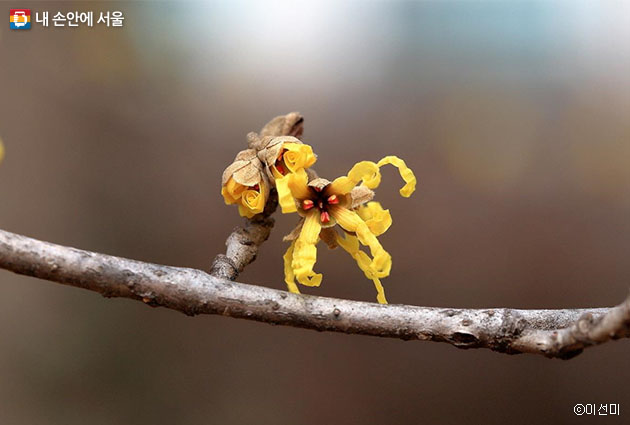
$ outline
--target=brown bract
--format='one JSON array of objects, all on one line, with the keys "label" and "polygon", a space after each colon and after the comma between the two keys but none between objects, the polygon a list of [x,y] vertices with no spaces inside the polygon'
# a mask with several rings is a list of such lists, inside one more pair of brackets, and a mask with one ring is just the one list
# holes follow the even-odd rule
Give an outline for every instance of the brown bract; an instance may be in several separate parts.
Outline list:
[{"label": "brown bract", "polygon": [[304,119],[302,115],[298,112],[292,112],[285,115],[277,116],[267,123],[260,131],[260,137],[262,138],[270,136],[285,135],[293,136],[298,138],[302,136]]},{"label": "brown bract", "polygon": [[351,190],[349,194],[350,198],[350,208],[354,209],[360,206],[365,204],[373,199],[375,194],[372,190],[365,186],[361,185],[362,186],[357,186]]},{"label": "brown bract", "polygon": [[292,112],[285,115],[277,116],[270,121],[261,129],[259,133],[251,132],[247,134],[247,138],[249,147],[258,151],[264,148],[262,145],[274,138],[280,136],[291,136],[297,138],[302,136],[304,128],[303,129],[304,117],[298,112]]},{"label": "brown bract", "polygon": [[230,178],[233,178],[235,182],[248,187],[254,186],[261,183],[261,181],[264,177],[262,173],[262,165],[258,159],[254,149],[247,149],[238,153],[233,163],[226,168],[222,176],[222,185],[225,186]]}]

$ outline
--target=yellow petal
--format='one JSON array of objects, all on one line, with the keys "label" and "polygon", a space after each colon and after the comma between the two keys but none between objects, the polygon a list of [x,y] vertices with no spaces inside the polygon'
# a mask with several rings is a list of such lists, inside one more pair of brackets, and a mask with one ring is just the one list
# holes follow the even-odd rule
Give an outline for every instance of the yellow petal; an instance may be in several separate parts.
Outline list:
[{"label": "yellow petal", "polygon": [[347,234],[346,234],[345,238],[336,233],[338,244],[352,256],[356,261],[361,270],[362,270],[367,278],[372,280],[377,292],[377,301],[382,304],[388,304],[385,296],[384,289],[379,279],[375,274],[370,267],[371,260],[365,252],[360,251],[357,237]]},{"label": "yellow petal", "polygon": [[263,212],[266,202],[268,193],[269,193],[266,180],[262,179],[257,189],[249,188],[242,192],[240,201],[239,202],[239,212],[243,217],[251,218],[255,215]]},{"label": "yellow petal", "polygon": [[319,235],[321,228],[318,211],[312,211],[306,217],[300,235],[295,242],[293,257],[291,266],[298,282],[306,286],[319,286],[322,279],[322,274],[316,274],[313,270],[317,257],[316,244],[319,239]]},{"label": "yellow petal", "polygon": [[251,218],[256,214],[239,202],[238,205],[238,209],[239,213],[242,217]]},{"label": "yellow petal", "polygon": [[344,236],[339,235],[339,233],[336,233],[337,241],[339,245],[346,251],[353,255],[360,250],[359,241],[355,236],[348,234],[344,232]]},{"label": "yellow petal", "polygon": [[224,202],[228,205],[233,204],[237,202],[230,194],[226,187],[222,187],[221,189],[221,193],[224,199]]},{"label": "yellow petal", "polygon": [[374,277],[373,282],[377,291],[377,299],[378,303],[383,304],[388,304],[388,302],[385,296],[384,289],[384,288],[381,283],[380,279]]},{"label": "yellow petal", "polygon": [[409,197],[415,191],[417,180],[412,170],[407,167],[405,161],[395,156],[386,156],[377,163],[378,167],[381,167],[387,164],[397,167],[402,178],[406,184],[400,190],[400,194],[404,197]]},{"label": "yellow petal", "polygon": [[236,182],[233,178],[229,178],[225,186],[223,186],[221,192],[224,198],[226,204],[233,204],[237,202],[241,199],[242,193],[248,188]]},{"label": "yellow petal", "polygon": [[311,146],[306,144],[289,142],[284,144],[282,148],[286,149],[283,155],[284,162],[290,172],[294,173],[301,169],[310,167],[315,163],[316,159]]},{"label": "yellow petal", "polygon": [[301,169],[296,172],[289,174],[288,187],[292,195],[295,199],[299,201],[309,198],[311,193],[308,187],[308,175],[304,169]]},{"label": "yellow petal", "polygon": [[374,285],[377,292],[377,301],[381,304],[388,304],[385,296],[384,289],[380,280],[372,270],[370,267],[370,259],[366,253],[360,250],[355,257],[356,260],[359,266],[366,276],[367,278],[372,280]]},{"label": "yellow petal", "polygon": [[252,213],[257,214],[263,212],[265,204],[265,198],[264,194],[257,190],[249,189],[244,191],[242,195],[241,201],[244,207],[250,210]]},{"label": "yellow petal", "polygon": [[375,276],[380,278],[388,276],[391,270],[392,260],[390,255],[384,249],[374,234],[370,230],[366,223],[362,220],[358,214],[343,207],[336,206],[330,209],[330,213],[337,221],[340,226],[349,232],[354,232],[362,244],[368,246],[371,254],[373,258],[370,263],[369,268],[374,272]]},{"label": "yellow petal", "polygon": [[278,202],[281,207],[282,213],[291,213],[297,211],[295,200],[288,185],[289,181],[290,175],[287,175],[280,178],[276,178],[275,182],[278,195]]},{"label": "yellow petal", "polygon": [[381,177],[378,165],[376,163],[369,161],[361,161],[353,166],[347,176],[343,176],[336,179],[331,183],[330,188],[331,193],[340,194],[347,194],[361,181],[363,181],[363,185],[371,189],[375,189],[380,183]]},{"label": "yellow petal", "polygon": [[356,210],[357,214],[361,217],[374,235],[378,236],[386,232],[392,223],[392,219],[389,210],[384,210],[379,202],[369,202],[368,204],[361,206]]},{"label": "yellow petal", "polygon": [[295,276],[291,265],[293,256],[294,250],[295,241],[293,241],[283,256],[284,266],[285,281],[290,292],[299,294],[300,292],[295,282]]},{"label": "yellow petal", "polygon": [[2,140],[0,140],[0,163],[3,160],[5,151],[4,146]]}]

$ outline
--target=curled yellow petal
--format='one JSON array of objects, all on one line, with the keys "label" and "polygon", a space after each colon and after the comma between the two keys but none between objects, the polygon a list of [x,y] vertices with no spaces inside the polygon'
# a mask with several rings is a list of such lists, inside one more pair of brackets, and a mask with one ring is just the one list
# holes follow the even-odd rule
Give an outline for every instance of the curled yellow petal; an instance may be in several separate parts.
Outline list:
[{"label": "curled yellow petal", "polygon": [[344,236],[342,236],[338,233],[336,233],[337,242],[343,249],[351,254],[357,253],[360,249],[359,241],[355,236],[348,234],[344,232]]},{"label": "curled yellow petal", "polygon": [[4,157],[5,151],[3,143],[1,139],[0,140],[0,161],[1,163]]},{"label": "curled yellow petal", "polygon": [[412,170],[407,167],[405,161],[401,159],[396,156],[386,156],[377,163],[378,167],[381,167],[387,164],[397,167],[402,178],[406,184],[399,190],[400,194],[404,197],[409,197],[415,191],[417,180]]},{"label": "curled yellow petal", "polygon": [[239,213],[242,217],[251,218],[255,215],[257,214],[255,213],[246,207],[241,203],[238,203],[238,209]]},{"label": "curled yellow petal", "polygon": [[351,179],[356,180],[362,180],[364,185],[369,188],[373,189],[377,188],[380,183],[381,179],[379,168],[374,162],[368,161],[361,161],[354,166],[350,171],[348,175]]},{"label": "curled yellow petal", "polygon": [[295,282],[295,276],[291,265],[293,257],[295,241],[293,241],[283,256],[284,266],[285,281],[290,292],[299,294],[300,292]]},{"label": "curled yellow petal", "polygon": [[221,192],[224,198],[226,204],[233,204],[238,202],[241,198],[242,194],[247,188],[247,187],[238,183],[232,178],[230,177],[227,182],[225,186],[223,186]]},{"label": "curled yellow petal", "polygon": [[359,241],[364,245],[369,247],[372,258],[370,262],[369,268],[374,272],[375,276],[380,278],[388,276],[391,270],[392,260],[390,254],[386,252],[374,234],[372,233],[367,225],[358,214],[344,207],[337,206],[330,209],[331,216],[335,218],[340,226],[349,232],[355,232]]},{"label": "curled yellow petal", "polygon": [[263,212],[265,204],[266,199],[264,193],[259,190],[249,189],[244,191],[241,198],[241,201],[244,207],[251,211],[254,215]]},{"label": "curled yellow petal", "polygon": [[378,236],[386,232],[392,223],[392,219],[389,210],[384,210],[379,202],[370,202],[365,205],[360,206],[356,211],[357,213],[364,221],[372,233],[376,236]]},{"label": "curled yellow petal", "polygon": [[290,213],[297,212],[296,203],[310,196],[310,191],[308,187],[308,175],[304,169],[299,169],[297,172],[288,174],[280,178],[276,179],[276,189],[278,193],[278,198],[282,213]]},{"label": "curled yellow petal", "polygon": [[228,205],[235,203],[236,201],[230,194],[226,187],[222,187],[221,189],[221,193],[224,199],[224,202]]},{"label": "curled yellow petal", "polygon": [[306,286],[319,286],[322,279],[322,274],[316,274],[313,270],[316,260],[317,253],[316,244],[318,242],[321,226],[318,211],[313,211],[306,216],[299,238],[296,238],[291,266],[298,282]]},{"label": "curled yellow petal", "polygon": [[371,260],[365,252],[360,251],[357,237],[347,234],[343,237],[337,234],[337,243],[354,258],[360,268],[364,273],[367,278],[372,280],[377,292],[377,301],[382,304],[388,304],[385,296],[384,289],[379,279],[370,267]]},{"label": "curled yellow petal", "polygon": [[304,169],[301,169],[296,172],[288,175],[288,181],[287,185],[292,195],[295,199],[300,200],[307,199],[310,195],[310,191],[308,187],[308,175]]},{"label": "curled yellow petal", "polygon": [[295,200],[288,185],[289,181],[290,175],[287,175],[280,178],[276,178],[275,182],[278,195],[278,201],[282,211],[282,213],[291,213],[297,211]]},{"label": "curled yellow petal", "polygon": [[381,304],[388,304],[385,296],[384,289],[380,280],[372,270],[370,267],[370,259],[368,255],[363,251],[359,251],[355,257],[357,263],[368,279],[372,280],[374,285],[377,292],[377,301]]},{"label": "curled yellow petal", "polygon": [[[253,215],[258,214],[263,212],[264,210],[269,193],[269,188],[267,180],[263,178],[258,185],[253,188],[249,188],[243,193],[241,197],[241,201],[242,205],[250,211]],[[251,218],[249,214],[247,218]]]},{"label": "curled yellow petal", "polygon": [[298,171],[299,169],[308,168],[316,162],[316,158],[310,145],[299,143],[295,143],[287,142],[289,143],[284,143],[283,148],[287,150],[283,154],[284,162],[290,172],[294,173]]},{"label": "curled yellow petal", "polygon": [[348,194],[359,182],[363,181],[363,185],[371,189],[375,189],[380,184],[381,178],[379,167],[376,163],[369,161],[361,161],[353,166],[347,176],[343,176],[336,179],[331,183],[330,188],[331,192],[337,194]]}]

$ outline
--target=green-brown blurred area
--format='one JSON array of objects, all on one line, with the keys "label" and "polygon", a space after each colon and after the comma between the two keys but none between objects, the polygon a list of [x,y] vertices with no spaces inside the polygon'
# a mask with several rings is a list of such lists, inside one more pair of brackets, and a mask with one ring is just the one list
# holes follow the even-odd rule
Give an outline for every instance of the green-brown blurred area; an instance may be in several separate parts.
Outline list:
[{"label": "green-brown blurred area", "polygon": [[[207,270],[231,229],[242,221],[234,207],[225,206],[219,192],[221,171],[246,144],[245,135],[274,116],[298,109],[306,117],[304,140],[318,152],[317,172],[328,179],[345,174],[356,161],[393,154],[404,158],[419,178],[418,191],[409,200],[398,196],[399,174],[387,168],[376,198],[394,215],[394,226],[380,239],[395,261],[392,273],[384,282],[390,303],[451,307],[561,308],[614,305],[626,297],[630,280],[630,49],[629,7],[626,3],[572,2],[225,2],[37,3],[24,1],[3,6],[33,9],[32,30],[18,32],[0,24],[0,135],[7,151],[0,169],[0,228],[57,243],[147,261]],[[483,423],[487,424],[578,423],[572,407],[578,403],[621,403],[621,416],[601,420],[621,424],[630,406],[627,340],[597,347],[566,363],[529,356],[507,356],[479,350],[461,351],[447,345],[312,332],[214,316],[192,317],[126,300],[108,300],[93,293],[0,271],[0,424],[244,424]],[[322,287],[303,292],[373,302],[375,291],[346,253],[320,247],[317,269],[325,275]],[[255,262],[238,278],[242,281],[283,289],[282,238],[297,222],[296,215],[278,216],[276,228]],[[76,11],[124,11],[124,27],[62,28],[35,23],[34,12]]]}]

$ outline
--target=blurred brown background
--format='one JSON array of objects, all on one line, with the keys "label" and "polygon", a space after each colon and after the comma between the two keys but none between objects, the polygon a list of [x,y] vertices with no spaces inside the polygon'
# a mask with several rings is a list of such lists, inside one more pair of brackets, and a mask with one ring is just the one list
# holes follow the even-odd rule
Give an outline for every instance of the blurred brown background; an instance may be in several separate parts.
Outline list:
[{"label": "blurred brown background", "polygon": [[[0,166],[0,228],[63,244],[158,263],[207,269],[231,228],[241,222],[235,207],[224,206],[219,191],[221,171],[245,145],[245,134],[279,114],[299,109],[306,117],[304,140],[316,147],[318,172],[329,179],[345,173],[356,161],[394,154],[403,157],[419,176],[419,189],[411,199],[399,198],[400,178],[388,168],[376,196],[394,216],[394,226],[380,239],[395,259],[392,275],[384,281],[390,302],[432,306],[548,308],[607,306],[618,303],[628,294],[630,237],[630,6],[622,3],[576,2],[225,2],[208,3],[58,3],[10,2],[4,8],[31,8],[35,12],[123,10],[124,28],[45,28],[34,22],[31,31],[10,31],[6,20],[0,27],[0,134],[6,145],[6,159]],[[572,414],[575,403],[621,403],[621,416],[602,421],[621,424],[630,408],[627,364],[630,342],[622,341],[597,347],[568,362],[528,356],[508,356],[480,350],[461,351],[447,345],[321,333],[212,316],[192,317],[126,300],[106,300],[93,293],[0,271],[0,424],[396,423],[581,424],[594,419]],[[325,274],[322,287],[304,293],[373,301],[375,291],[347,254],[320,247],[317,269]],[[296,223],[296,216],[277,216],[277,226],[257,259],[239,280],[282,289],[282,237]]]}]

